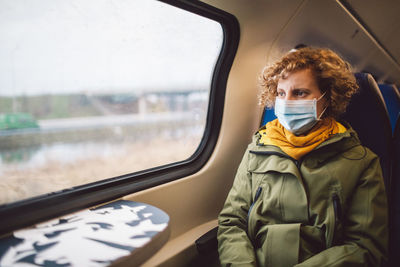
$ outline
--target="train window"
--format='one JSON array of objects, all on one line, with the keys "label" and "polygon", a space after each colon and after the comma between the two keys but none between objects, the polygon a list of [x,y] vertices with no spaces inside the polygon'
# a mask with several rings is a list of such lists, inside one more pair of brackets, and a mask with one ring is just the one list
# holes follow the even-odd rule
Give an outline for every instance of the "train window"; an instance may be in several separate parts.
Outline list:
[{"label": "train window", "polygon": [[0,5],[0,189],[0,205],[68,188],[185,160],[191,157],[201,143],[206,125],[212,80],[215,67],[221,52],[224,36],[221,24],[213,20],[159,1],[127,0],[69,0],[59,1],[1,0]]}]

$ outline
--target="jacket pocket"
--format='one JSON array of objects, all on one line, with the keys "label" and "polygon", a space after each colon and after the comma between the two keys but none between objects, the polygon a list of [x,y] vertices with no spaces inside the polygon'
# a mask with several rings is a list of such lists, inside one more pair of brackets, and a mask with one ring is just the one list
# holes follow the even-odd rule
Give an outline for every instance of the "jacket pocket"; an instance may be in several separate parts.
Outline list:
[{"label": "jacket pocket", "polygon": [[268,225],[268,230],[266,235],[266,239],[260,248],[256,249],[256,253],[258,262],[258,266],[273,267],[292,267],[297,264],[299,259],[300,243],[300,222],[295,224],[278,224]]},{"label": "jacket pocket", "polygon": [[254,245],[254,233],[255,229],[254,224],[253,226],[251,222],[252,220],[252,213],[254,209],[254,207],[258,202],[258,198],[259,200],[262,192],[262,188],[263,187],[259,186],[256,191],[253,202],[252,203],[248,211],[247,218],[247,233],[249,238],[253,243]]},{"label": "jacket pocket", "polygon": [[327,231],[327,246],[328,248],[334,246],[336,242],[335,243],[337,233],[339,228],[341,224],[342,214],[342,208],[339,196],[336,192],[334,193],[333,193],[331,197],[331,201],[329,209],[329,213],[328,215],[329,217]]}]

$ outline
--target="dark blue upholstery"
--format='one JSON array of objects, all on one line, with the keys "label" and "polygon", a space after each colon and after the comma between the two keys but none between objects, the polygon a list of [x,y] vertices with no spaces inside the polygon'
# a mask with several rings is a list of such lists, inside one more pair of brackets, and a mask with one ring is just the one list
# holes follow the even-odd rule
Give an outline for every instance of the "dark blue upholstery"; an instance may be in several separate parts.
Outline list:
[{"label": "dark blue upholstery", "polygon": [[261,122],[261,126],[263,126],[267,123],[277,118],[274,113],[274,108],[270,109],[269,108],[265,108],[264,111]]},{"label": "dark blue upholstery", "polygon": [[396,126],[396,121],[400,111],[400,94],[398,90],[395,86],[396,85],[383,84],[379,84],[379,87],[383,96],[388,112],[392,129],[392,132],[394,132],[395,124]]}]

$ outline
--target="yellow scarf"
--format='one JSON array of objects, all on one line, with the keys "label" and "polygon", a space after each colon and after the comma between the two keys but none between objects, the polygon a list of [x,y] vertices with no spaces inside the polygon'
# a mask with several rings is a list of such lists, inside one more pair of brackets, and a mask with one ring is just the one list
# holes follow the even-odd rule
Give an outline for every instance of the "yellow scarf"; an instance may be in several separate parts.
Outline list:
[{"label": "yellow scarf", "polygon": [[346,131],[345,127],[332,118],[325,118],[317,123],[312,129],[312,130],[305,135],[297,136],[287,130],[279,123],[278,118],[266,124],[266,128],[260,130],[261,137],[258,143],[265,145],[274,145],[279,147],[287,154],[297,160],[298,160],[311,151],[320,144],[331,136],[338,133],[342,133]]}]

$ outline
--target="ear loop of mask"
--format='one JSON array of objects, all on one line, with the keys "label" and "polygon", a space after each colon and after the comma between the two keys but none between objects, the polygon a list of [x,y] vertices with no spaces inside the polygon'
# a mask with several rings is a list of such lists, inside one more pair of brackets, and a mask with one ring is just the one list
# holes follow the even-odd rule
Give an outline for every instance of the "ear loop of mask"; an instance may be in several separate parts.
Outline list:
[{"label": "ear loop of mask", "polygon": [[[320,121],[322,116],[325,112],[328,106],[327,104],[326,106],[318,117],[317,120]],[[316,103],[324,97],[326,93],[326,90],[316,101]]]}]

